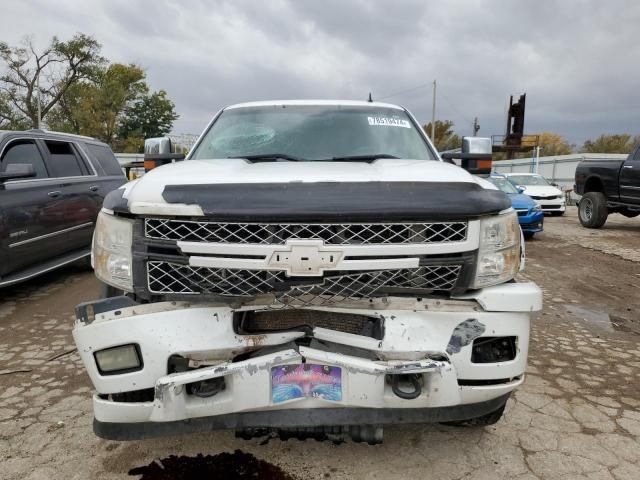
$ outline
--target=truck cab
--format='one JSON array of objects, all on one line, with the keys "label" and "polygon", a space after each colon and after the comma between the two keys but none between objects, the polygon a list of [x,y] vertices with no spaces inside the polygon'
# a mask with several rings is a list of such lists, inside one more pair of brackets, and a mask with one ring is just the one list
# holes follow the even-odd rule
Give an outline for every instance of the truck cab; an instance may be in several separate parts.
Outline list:
[{"label": "truck cab", "polygon": [[512,391],[524,381],[531,316],[541,309],[541,290],[533,283],[516,281],[522,250],[518,217],[506,195],[489,182],[443,160],[413,116],[403,107],[384,103],[343,101],[250,102],[225,108],[215,116],[184,161],[158,167],[107,197],[94,234],[93,261],[97,278],[121,294],[77,306],[74,339],[96,391],[93,398],[96,434],[104,438],[127,439],[226,428],[251,436],[266,429],[300,436],[307,432],[341,433],[371,443],[380,442],[385,423],[454,422],[479,425],[497,422]]}]

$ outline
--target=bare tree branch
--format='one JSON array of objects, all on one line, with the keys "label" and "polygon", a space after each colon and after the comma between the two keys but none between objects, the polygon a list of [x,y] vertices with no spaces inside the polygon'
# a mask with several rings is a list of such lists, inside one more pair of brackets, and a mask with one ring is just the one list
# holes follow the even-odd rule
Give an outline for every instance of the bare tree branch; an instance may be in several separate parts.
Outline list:
[{"label": "bare tree branch", "polygon": [[38,102],[41,101],[41,114],[43,118],[59,103],[62,97],[72,85],[90,77],[92,70],[104,63],[105,59],[99,55],[101,45],[93,38],[83,34],[78,34],[67,41],[61,41],[54,37],[47,48],[38,53],[32,38],[26,37],[23,42],[24,46],[11,47],[6,43],[0,41],[0,69],[4,66],[5,73],[0,77],[0,86],[6,94],[4,105],[10,105],[13,111],[22,115],[35,127],[38,123]]}]

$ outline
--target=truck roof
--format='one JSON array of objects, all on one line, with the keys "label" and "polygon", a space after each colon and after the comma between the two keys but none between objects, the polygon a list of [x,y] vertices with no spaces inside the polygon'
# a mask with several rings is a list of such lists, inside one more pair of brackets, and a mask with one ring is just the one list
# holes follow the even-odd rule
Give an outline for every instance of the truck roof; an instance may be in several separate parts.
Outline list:
[{"label": "truck roof", "polygon": [[311,100],[283,100],[261,101],[242,103],[237,104],[226,107],[225,110],[240,108],[278,106],[285,106],[289,105],[294,106],[352,106],[378,108],[391,108],[404,111],[405,109],[397,105],[387,103],[349,100]]}]

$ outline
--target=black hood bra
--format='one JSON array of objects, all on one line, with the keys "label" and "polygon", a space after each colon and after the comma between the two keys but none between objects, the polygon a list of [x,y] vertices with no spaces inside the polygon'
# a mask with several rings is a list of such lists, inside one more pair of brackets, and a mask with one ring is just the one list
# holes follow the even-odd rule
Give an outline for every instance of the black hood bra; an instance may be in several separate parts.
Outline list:
[{"label": "black hood bra", "polygon": [[[258,183],[166,185],[161,195],[168,204],[180,203],[200,206],[207,217],[220,220],[255,221],[299,221],[310,222],[353,221],[379,222],[391,220],[450,220],[469,219],[496,213],[511,207],[510,199],[502,191],[485,189],[476,183],[466,182],[316,182],[312,183]],[[118,207],[123,206],[120,198],[118,203]]]}]

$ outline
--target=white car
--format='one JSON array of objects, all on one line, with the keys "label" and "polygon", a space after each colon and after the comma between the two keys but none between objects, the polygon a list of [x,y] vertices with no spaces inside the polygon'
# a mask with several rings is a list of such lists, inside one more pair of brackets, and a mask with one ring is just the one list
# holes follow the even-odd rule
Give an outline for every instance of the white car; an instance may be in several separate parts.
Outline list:
[{"label": "white car", "polygon": [[541,205],[543,212],[552,214],[563,215],[566,208],[565,201],[565,197],[562,191],[556,187],[552,186],[543,176],[533,173],[506,173],[504,174],[511,183],[517,187],[521,188],[523,193],[529,196],[535,200]]},{"label": "white car", "polygon": [[442,160],[418,123],[403,107],[373,102],[327,101],[254,102],[228,107],[217,114],[184,161],[159,167],[107,196],[98,220],[93,243],[93,264],[98,278],[122,294],[77,306],[74,339],[96,391],[93,400],[96,433],[103,438],[130,439],[225,428],[250,436],[268,429],[300,437],[310,434],[345,435],[372,443],[381,441],[383,424],[445,422],[487,425],[499,420],[510,393],[524,382],[531,316],[542,308],[541,290],[533,283],[514,280],[522,264],[521,232],[510,199],[490,183]]}]

